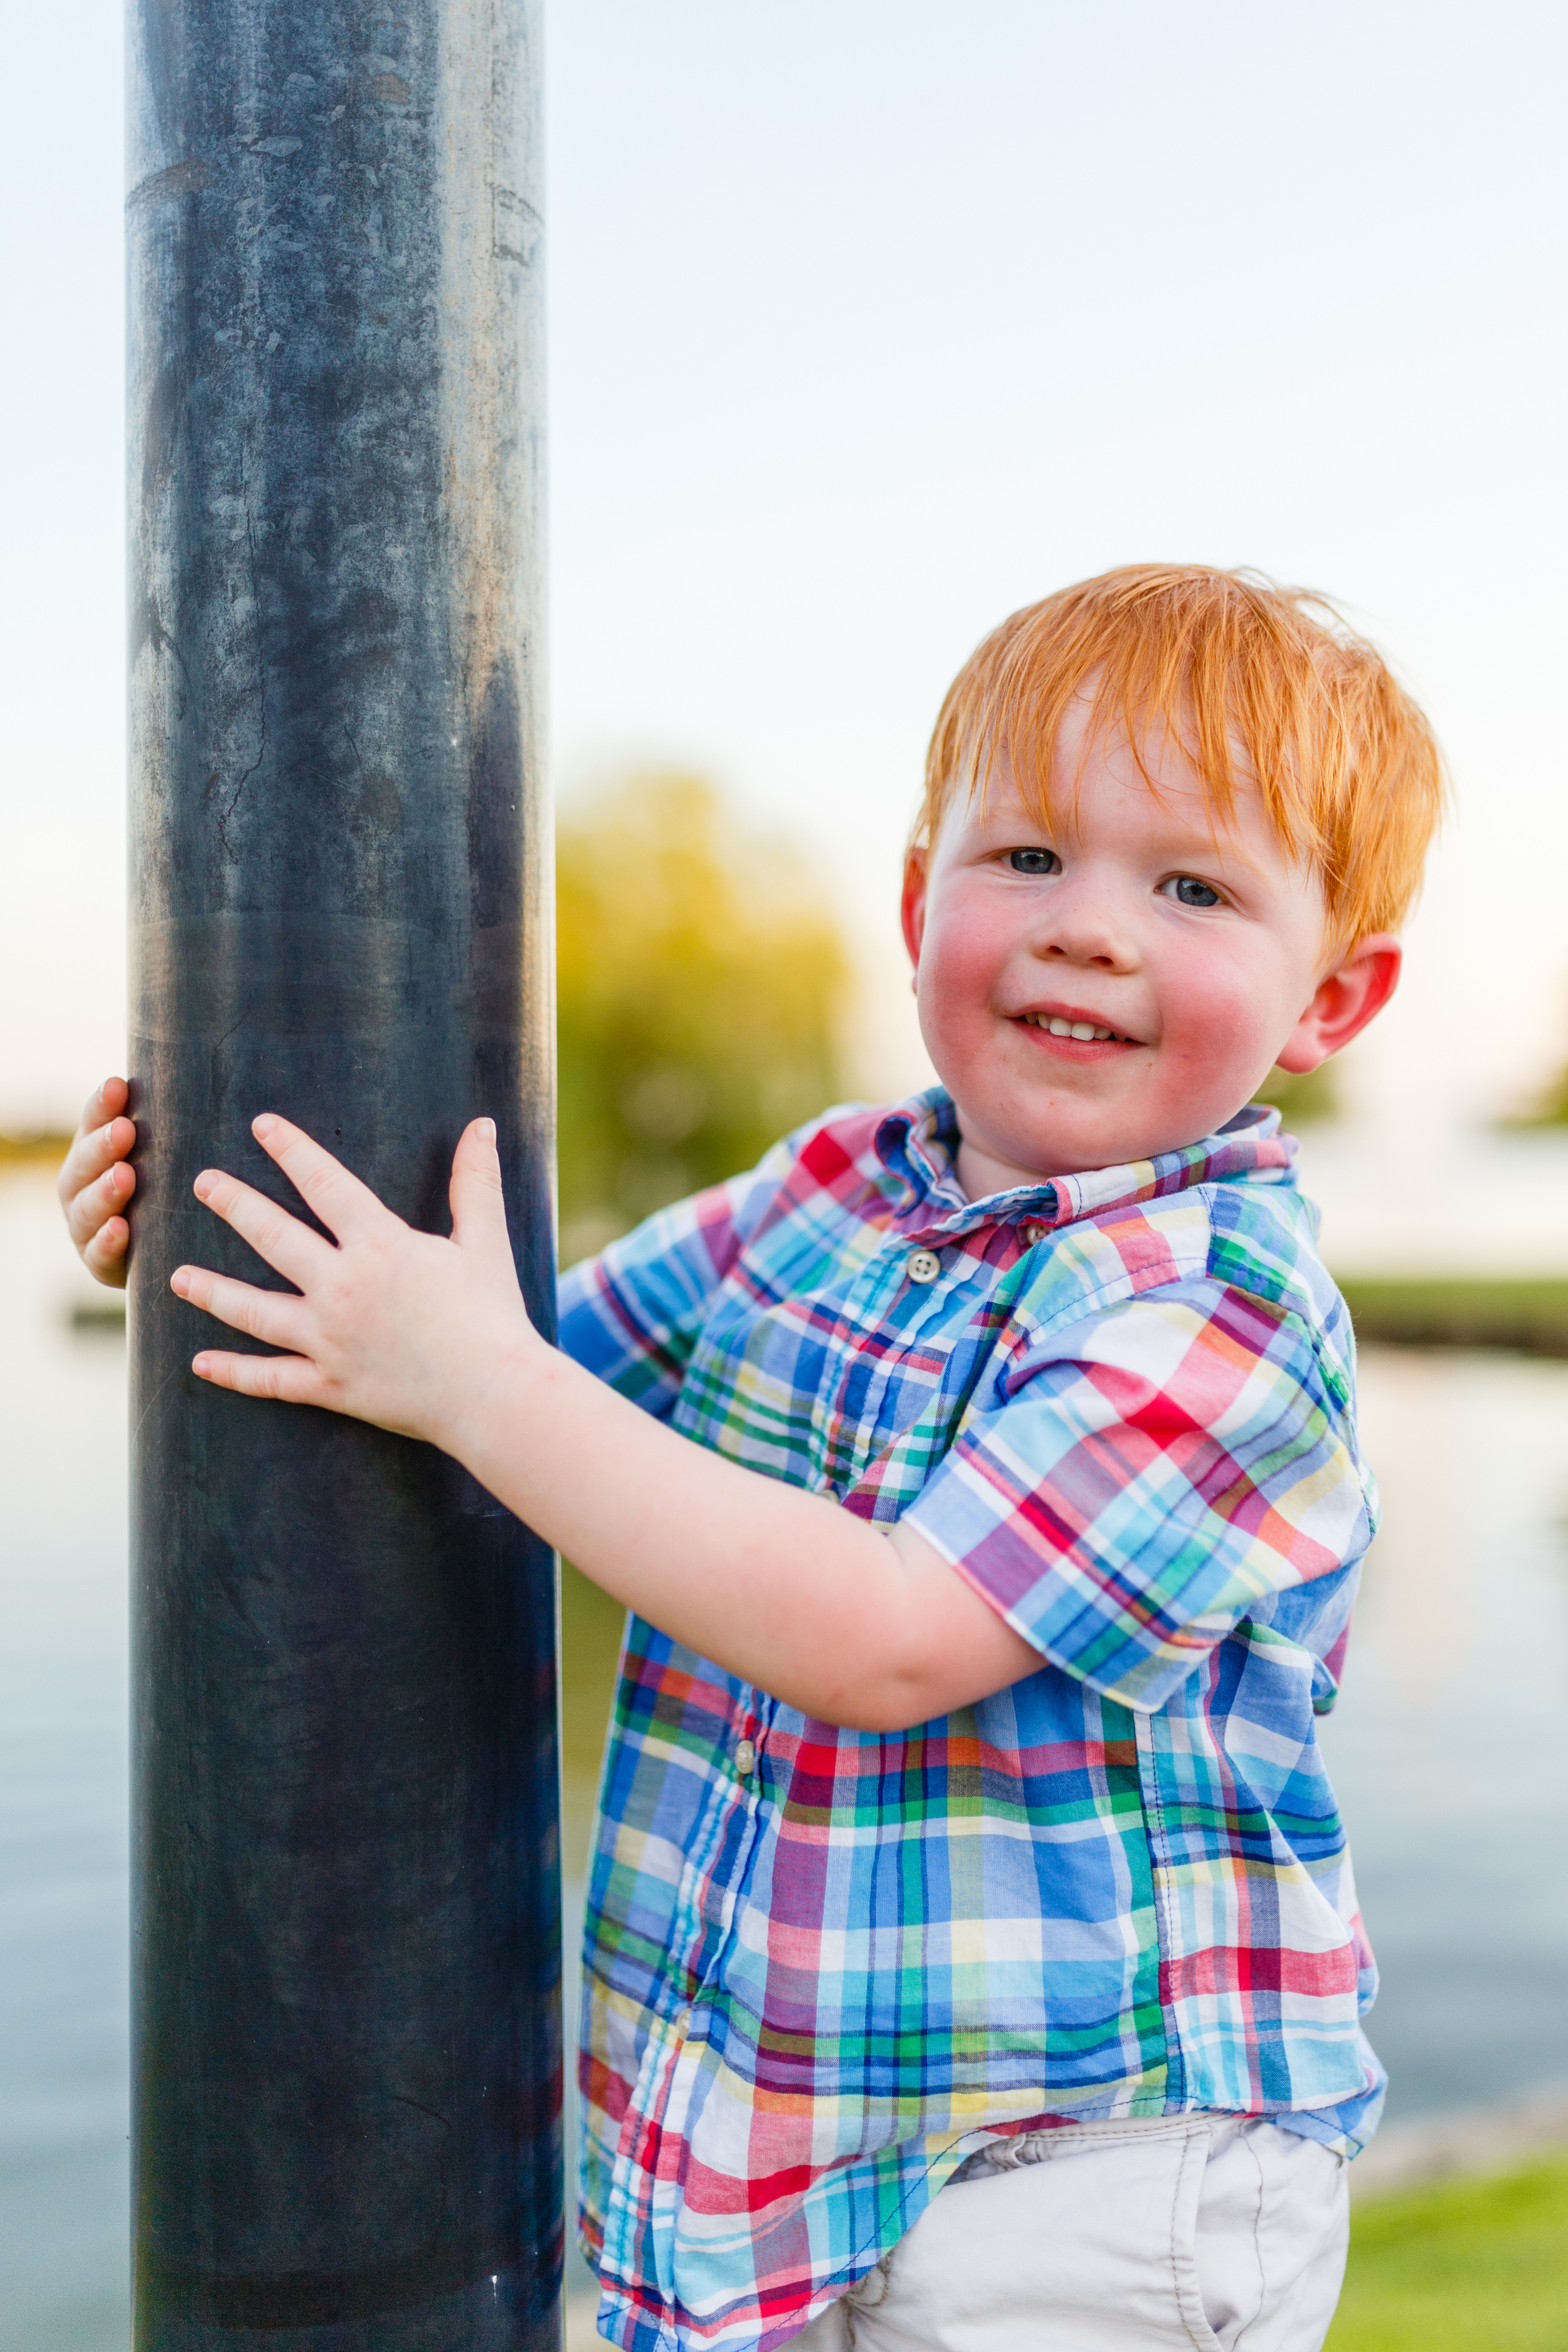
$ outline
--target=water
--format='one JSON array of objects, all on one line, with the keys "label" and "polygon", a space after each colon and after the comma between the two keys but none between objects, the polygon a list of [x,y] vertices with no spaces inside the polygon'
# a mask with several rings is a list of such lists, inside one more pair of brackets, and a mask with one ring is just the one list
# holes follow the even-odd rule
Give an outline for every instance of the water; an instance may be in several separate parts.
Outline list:
[{"label": "water", "polygon": [[[1568,2077],[1568,1365],[1367,1350],[1363,1371],[1364,1433],[1384,1489],[1386,1527],[1370,1562],[1341,1708],[1324,1736],[1355,1843],[1363,1907],[1384,1973],[1372,2033],[1394,2078],[1389,2114],[1408,2118]],[[127,2336],[123,1349],[110,1337],[71,1330],[70,1307],[102,1298],[76,1271],[58,1232],[47,1175],[0,1177],[0,2352],[125,2352]],[[604,1660],[580,1654],[567,1689],[567,1853],[581,1856],[595,1692],[604,1689]],[[576,1606],[568,1639],[603,1649],[614,1615]]]},{"label": "water", "polygon": [[1365,1350],[1362,1376],[1363,1440],[1384,1491],[1384,1526],[1368,1561],[1340,1707],[1324,1727],[1324,1747],[1349,1824],[1364,1916],[1383,1972],[1383,1989],[1369,2031],[1391,2074],[1390,2121],[1568,2079],[1568,1366],[1478,1355]]},{"label": "water", "polygon": [[128,2340],[125,2262],[128,2209],[126,2027],[125,1377],[122,1344],[103,1336],[72,1336],[68,1308],[93,1293],[64,1249],[47,1175],[0,1179],[0,2347],[10,2352],[120,2352]]}]

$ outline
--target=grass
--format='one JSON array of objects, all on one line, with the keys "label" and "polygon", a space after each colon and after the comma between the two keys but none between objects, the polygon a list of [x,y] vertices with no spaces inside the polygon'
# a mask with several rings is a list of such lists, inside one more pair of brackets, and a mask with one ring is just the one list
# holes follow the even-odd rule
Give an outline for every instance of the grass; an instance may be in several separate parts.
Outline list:
[{"label": "grass", "polygon": [[1563,2352],[1568,2344],[1568,2152],[1509,2172],[1370,2198],[1353,2208],[1351,2252],[1343,2294],[1324,2352]]},{"label": "grass", "polygon": [[1568,1358],[1568,1279],[1418,1277],[1342,1279],[1340,1284],[1360,1339],[1398,1345],[1501,1348],[1535,1355]]},{"label": "grass", "polygon": [[562,1699],[563,1758],[567,1770],[596,1780],[606,1726],[615,1694],[620,1642],[626,1608],[587,1580],[568,1562],[562,1561]]},{"label": "grass", "polygon": [[581,1874],[586,1864],[587,1839],[605,1731],[614,1699],[625,1609],[563,1559],[561,1570],[562,1633],[561,1682],[563,1866],[568,1874]]}]

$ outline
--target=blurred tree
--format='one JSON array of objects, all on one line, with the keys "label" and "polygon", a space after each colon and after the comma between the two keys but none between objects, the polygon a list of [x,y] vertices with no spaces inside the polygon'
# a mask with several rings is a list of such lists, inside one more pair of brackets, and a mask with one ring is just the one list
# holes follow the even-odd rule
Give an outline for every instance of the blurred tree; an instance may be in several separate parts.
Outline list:
[{"label": "blurred tree", "polygon": [[632,779],[563,811],[557,830],[558,1008],[562,1262],[566,1265],[668,1202],[750,1166],[789,1128],[827,1107],[840,1093],[836,1028],[847,965],[837,930],[806,870],[784,845],[740,830],[708,783],[668,773]]},{"label": "blurred tree", "polygon": [[1330,1120],[1339,1116],[1338,1073],[1331,1060],[1308,1074],[1292,1074],[1273,1066],[1252,1099],[1279,1108],[1286,1129]]}]

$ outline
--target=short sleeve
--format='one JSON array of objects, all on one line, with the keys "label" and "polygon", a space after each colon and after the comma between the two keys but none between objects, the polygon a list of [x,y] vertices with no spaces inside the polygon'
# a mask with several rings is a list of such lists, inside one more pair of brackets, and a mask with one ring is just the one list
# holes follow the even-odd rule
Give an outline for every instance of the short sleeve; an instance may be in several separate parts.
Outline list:
[{"label": "short sleeve", "polygon": [[661,1211],[601,1253],[563,1274],[558,1290],[558,1344],[564,1353],[657,1417],[666,1417],[677,1401],[684,1370],[717,1292],[798,1158],[795,1139],[785,1139],[752,1171]]},{"label": "short sleeve", "polygon": [[[1295,1314],[1214,1280],[1186,1280],[1118,1304],[1026,1350],[984,1408],[967,1415],[950,1451],[906,1518],[1046,1659],[1109,1696],[1146,1711],[1161,1706],[1244,1615],[1268,1622],[1283,1596],[1352,1566],[1371,1541],[1370,1491],[1345,1404],[1323,1374],[1309,1326]],[[1279,1613],[1333,1623],[1338,1610],[1303,1611],[1299,1604]]]}]

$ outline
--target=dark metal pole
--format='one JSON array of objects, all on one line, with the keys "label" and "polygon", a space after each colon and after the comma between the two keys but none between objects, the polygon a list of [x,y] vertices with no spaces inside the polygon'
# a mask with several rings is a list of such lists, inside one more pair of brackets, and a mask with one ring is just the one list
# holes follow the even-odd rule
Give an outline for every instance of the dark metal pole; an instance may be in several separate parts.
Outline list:
[{"label": "dark metal pole", "polygon": [[537,1317],[550,1318],[549,839],[538,756],[540,513],[537,45],[533,0],[132,0],[129,197],[132,1073],[142,1139],[132,1296],[135,1604],[135,2342],[139,2352],[500,2352],[558,2343],[560,2028],[553,1568],[549,1552],[435,1451],[348,1423],[204,1391],[186,1369],[207,1328],[166,1288],[180,1259],[259,1268],[190,1195],[195,1171],[216,1162],[289,1197],[247,1132],[263,1107],[300,1120],[417,1224],[444,1230],[446,1171],[460,1126],[480,1110],[497,1118],[523,1278]]}]

